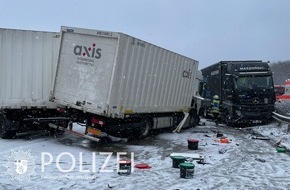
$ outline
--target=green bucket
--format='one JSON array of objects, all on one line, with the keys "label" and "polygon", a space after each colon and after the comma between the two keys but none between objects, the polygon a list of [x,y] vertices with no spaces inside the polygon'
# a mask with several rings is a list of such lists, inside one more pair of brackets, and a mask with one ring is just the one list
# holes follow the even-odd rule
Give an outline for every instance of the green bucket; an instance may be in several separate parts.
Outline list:
[{"label": "green bucket", "polygon": [[277,147],[276,149],[278,153],[285,153],[286,151],[286,149],[282,147]]},{"label": "green bucket", "polygon": [[194,174],[194,170],[195,166],[193,163],[180,163],[180,178],[183,178],[188,179],[193,178]]},{"label": "green bucket", "polygon": [[172,164],[173,168],[179,168],[179,166],[180,164],[185,162],[185,157],[181,156],[171,156],[172,162],[173,160],[173,166]]}]

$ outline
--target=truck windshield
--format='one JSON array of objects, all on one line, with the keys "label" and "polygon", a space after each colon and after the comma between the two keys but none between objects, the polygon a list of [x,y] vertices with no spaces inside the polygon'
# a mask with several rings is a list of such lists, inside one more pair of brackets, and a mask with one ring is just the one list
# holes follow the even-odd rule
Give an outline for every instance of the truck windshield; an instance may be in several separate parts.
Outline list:
[{"label": "truck windshield", "polygon": [[235,83],[235,88],[237,89],[250,88],[252,89],[257,88],[265,88],[267,89],[272,88],[273,84],[272,80],[272,76],[240,76],[236,78]]}]

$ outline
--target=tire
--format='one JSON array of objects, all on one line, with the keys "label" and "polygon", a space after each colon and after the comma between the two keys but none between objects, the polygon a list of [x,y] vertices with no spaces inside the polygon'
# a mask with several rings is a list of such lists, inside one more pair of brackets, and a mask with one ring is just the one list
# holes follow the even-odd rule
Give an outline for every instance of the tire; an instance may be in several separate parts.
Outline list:
[{"label": "tire", "polygon": [[[56,138],[59,138],[63,136],[65,132],[66,131],[58,129],[52,128],[50,130],[50,135]],[[62,126],[64,128],[68,128],[72,127],[72,123],[67,122],[56,124]]]},{"label": "tire", "polygon": [[194,127],[198,125],[199,125],[200,121],[200,117],[197,115],[193,117],[194,121],[193,126]]},{"label": "tire", "polygon": [[226,109],[224,109],[221,113],[220,121],[227,125],[229,127],[233,126],[233,123],[231,115],[230,115],[228,110]]},{"label": "tire", "polygon": [[63,136],[65,131],[57,129],[51,129],[50,131],[50,135],[56,138],[59,138]]},{"label": "tire", "polygon": [[205,113],[205,109],[204,108],[200,108],[199,112],[199,116],[203,117],[204,119],[206,114]]},{"label": "tire", "polygon": [[198,125],[199,125],[200,121],[200,117],[199,114],[196,109],[192,109],[190,113],[191,117],[192,121],[193,119],[192,127],[194,127]]},{"label": "tire", "polygon": [[11,131],[13,130],[9,131],[3,131],[2,135],[1,136],[2,139],[13,139],[16,135],[16,131]]},{"label": "tire", "polygon": [[211,117],[210,113],[209,115],[210,111],[208,108],[205,108],[203,111],[203,117],[206,119],[210,119]]},{"label": "tire", "polygon": [[1,136],[3,132],[3,123],[4,121],[2,116],[0,114],[0,132]]},{"label": "tire", "polygon": [[152,127],[152,123],[150,118],[148,117],[146,117],[142,119],[140,127],[138,129],[137,134],[137,138],[140,139],[144,138],[148,136]]},{"label": "tire", "polygon": [[196,110],[191,110],[189,113],[189,126],[185,128],[192,128],[198,125],[200,121],[200,117],[197,113]]},{"label": "tire", "polygon": [[232,127],[234,124],[231,117],[229,116],[231,115],[226,115],[225,118],[225,122],[227,126]]},{"label": "tire", "polygon": [[9,131],[10,126],[13,126],[14,125],[13,122],[2,117],[1,117],[0,121],[1,131],[1,138],[4,139],[11,139],[15,137],[16,135],[16,130],[10,129]]}]

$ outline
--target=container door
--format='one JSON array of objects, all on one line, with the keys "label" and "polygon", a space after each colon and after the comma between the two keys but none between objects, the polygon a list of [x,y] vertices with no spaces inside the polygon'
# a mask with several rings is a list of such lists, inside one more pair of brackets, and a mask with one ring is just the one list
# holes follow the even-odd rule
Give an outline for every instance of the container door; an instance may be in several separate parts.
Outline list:
[{"label": "container door", "polygon": [[84,110],[95,113],[105,113],[110,83],[116,51],[117,42],[117,38],[103,37],[101,36],[87,35],[75,33],[63,33],[61,45],[61,49],[58,68],[57,71],[57,75],[54,88],[54,97],[57,102],[82,110]]}]

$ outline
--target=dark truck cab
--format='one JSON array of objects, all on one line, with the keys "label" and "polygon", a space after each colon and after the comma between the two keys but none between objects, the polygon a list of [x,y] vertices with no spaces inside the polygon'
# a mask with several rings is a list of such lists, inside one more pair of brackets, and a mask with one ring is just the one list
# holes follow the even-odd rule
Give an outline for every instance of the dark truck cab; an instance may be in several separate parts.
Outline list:
[{"label": "dark truck cab", "polygon": [[204,78],[205,86],[203,96],[205,100],[202,106],[206,113],[210,113],[210,107],[213,95],[218,95],[220,99],[220,119],[229,125],[238,124],[252,124],[267,123],[271,120],[274,109],[275,97],[272,73],[267,62],[257,61],[222,61],[201,70]]}]

